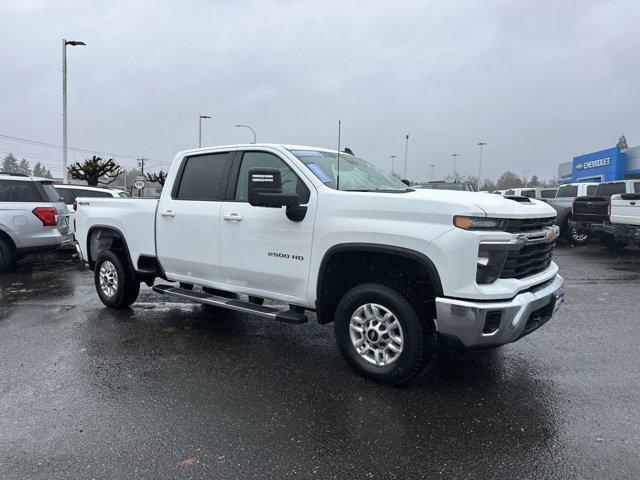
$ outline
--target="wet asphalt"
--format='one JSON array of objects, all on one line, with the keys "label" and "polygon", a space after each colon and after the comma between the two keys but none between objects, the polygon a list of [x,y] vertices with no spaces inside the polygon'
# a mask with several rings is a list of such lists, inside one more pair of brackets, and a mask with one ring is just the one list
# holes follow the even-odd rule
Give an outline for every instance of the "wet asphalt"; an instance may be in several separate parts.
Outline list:
[{"label": "wet asphalt", "polygon": [[436,357],[423,377],[407,388],[387,388],[368,382],[347,369],[336,349],[331,326],[318,326],[314,320],[303,326],[280,324],[236,313],[213,313],[197,305],[170,301],[145,287],[131,310],[116,312],[103,307],[94,291],[91,273],[83,269],[68,250],[28,257],[15,270],[0,276],[0,479],[45,478],[341,478],[550,478],[640,478],[640,250],[634,247],[613,254],[596,245],[582,248],[559,246],[555,257],[567,282],[567,302],[547,325],[527,337],[486,357]]}]

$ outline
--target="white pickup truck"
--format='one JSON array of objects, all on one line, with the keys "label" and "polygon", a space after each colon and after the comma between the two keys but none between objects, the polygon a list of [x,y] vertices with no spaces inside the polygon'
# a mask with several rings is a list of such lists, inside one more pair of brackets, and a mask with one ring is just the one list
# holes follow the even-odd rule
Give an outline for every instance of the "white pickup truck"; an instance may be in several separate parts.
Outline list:
[{"label": "white pickup truck", "polygon": [[[333,322],[338,346],[348,364],[366,377],[385,384],[402,384],[421,372],[436,349],[490,349],[519,339],[548,321],[564,299],[564,282],[551,258],[559,229],[554,224],[556,212],[544,202],[521,197],[510,199],[486,193],[411,189],[394,177],[356,156],[327,149],[271,144],[216,147],[182,152],[175,157],[159,200],[78,198],[76,239],[80,256],[93,271],[98,295],[107,307],[125,308],[136,300],[142,281],[158,292],[212,306],[261,315],[274,321],[305,323],[311,310],[321,324]],[[267,298],[287,307],[263,303]]]},{"label": "white pickup truck", "polygon": [[612,196],[609,202],[608,211],[608,221],[605,221],[603,226],[604,232],[614,237],[616,241],[623,245],[627,245],[636,244],[640,247],[640,183],[636,183],[636,193],[631,193],[617,194]]}]

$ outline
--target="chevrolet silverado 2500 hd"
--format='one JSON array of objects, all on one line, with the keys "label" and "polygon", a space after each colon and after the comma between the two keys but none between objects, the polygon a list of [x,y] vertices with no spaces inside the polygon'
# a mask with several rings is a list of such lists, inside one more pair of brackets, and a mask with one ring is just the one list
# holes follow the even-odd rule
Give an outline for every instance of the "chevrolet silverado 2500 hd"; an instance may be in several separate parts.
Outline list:
[{"label": "chevrolet silverado 2500 hd", "polygon": [[[559,228],[554,225],[555,211],[544,202],[520,197],[509,199],[486,193],[411,189],[387,173],[351,154],[318,148],[267,144],[226,146],[182,152],[175,157],[159,200],[78,198],[76,238],[80,256],[93,270],[97,292],[104,305],[122,309],[136,301],[141,281],[153,286],[154,291],[216,307],[251,313],[276,321],[302,323],[308,320],[306,311],[314,311],[319,324],[333,323],[338,346],[348,364],[364,376],[386,384],[402,384],[419,373],[437,348],[489,349],[520,339],[548,321],[564,299],[564,282],[551,258]],[[290,306],[286,309],[263,303],[266,298]]]}]

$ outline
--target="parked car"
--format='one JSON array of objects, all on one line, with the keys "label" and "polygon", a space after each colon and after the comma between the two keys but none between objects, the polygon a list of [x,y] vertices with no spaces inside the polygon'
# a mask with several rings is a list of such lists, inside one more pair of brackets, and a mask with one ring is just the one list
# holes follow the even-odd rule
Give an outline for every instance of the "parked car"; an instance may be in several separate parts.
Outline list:
[{"label": "parked car", "polygon": [[[338,346],[347,363],[365,377],[387,384],[406,383],[424,368],[436,349],[490,349],[520,339],[548,321],[564,299],[564,282],[552,257],[557,229],[554,210],[543,202],[528,199],[514,200],[475,192],[411,189],[387,173],[357,157],[319,148],[264,144],[210,148],[181,152],[174,159],[159,201],[78,197],[76,241],[80,256],[94,272],[95,287],[102,302],[110,308],[125,308],[136,300],[142,281],[159,293],[221,308],[251,313],[276,321],[298,324],[308,321],[306,310],[314,311],[319,324],[333,323]],[[290,305],[288,310],[262,304],[266,298]],[[180,285],[155,283],[157,277]]]},{"label": "parked car", "polygon": [[557,213],[557,225],[559,225],[562,237],[569,243],[573,245],[581,245],[587,243],[591,238],[589,232],[580,232],[574,227],[570,226],[569,222],[572,216],[573,201],[578,197],[595,195],[598,183],[568,183],[560,186],[556,192],[556,196],[552,199],[548,199],[547,203],[553,207]]},{"label": "parked car", "polygon": [[415,184],[410,187],[417,189],[427,189],[444,190],[467,191],[475,191],[475,187],[471,183],[465,182],[451,182],[437,181],[427,182],[428,183]]},{"label": "parked car", "polygon": [[619,244],[630,245],[634,243],[640,246],[640,182],[634,186],[637,193],[633,193],[617,194],[612,196],[609,205],[609,221],[604,221],[604,232],[614,238]]},{"label": "parked car", "polygon": [[635,193],[640,192],[640,180],[623,180],[599,183],[594,196],[590,197],[578,197],[573,202],[572,217],[569,221],[569,225],[580,233],[597,234],[602,243],[609,248],[617,249],[625,246],[626,244],[604,230],[604,225],[609,219],[609,210],[611,197],[616,194]]},{"label": "parked car", "polygon": [[69,225],[69,215],[66,206],[61,200],[50,179],[32,177],[22,174],[0,172],[0,272],[4,271],[15,262],[27,254],[55,249],[63,245],[69,244],[74,240]]},{"label": "parked car", "polygon": [[91,198],[128,198],[129,196],[124,190],[102,187],[95,187],[79,185],[61,184],[54,184],[54,188],[58,191],[69,211],[69,219],[72,230],[75,234],[75,206],[76,198],[80,196]]}]

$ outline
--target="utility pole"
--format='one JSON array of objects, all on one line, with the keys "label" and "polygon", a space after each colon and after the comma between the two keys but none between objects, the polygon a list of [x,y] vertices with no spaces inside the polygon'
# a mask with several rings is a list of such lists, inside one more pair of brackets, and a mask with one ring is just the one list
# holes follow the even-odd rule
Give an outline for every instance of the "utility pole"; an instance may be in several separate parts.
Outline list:
[{"label": "utility pole", "polygon": [[409,136],[410,135],[406,134],[405,141],[405,150],[404,169],[404,179],[408,178],[407,177],[407,168],[408,154],[408,150]]},{"label": "utility pole", "polygon": [[198,135],[198,147],[201,148],[202,144],[202,119],[209,119],[212,117],[211,116],[199,114]]},{"label": "utility pole", "polygon": [[435,180],[434,179],[434,170],[435,164],[430,164],[431,170],[431,181]]},{"label": "utility pole", "polygon": [[62,44],[63,48],[62,55],[62,86],[63,108],[63,143],[62,147],[63,153],[63,171],[62,173],[63,183],[67,183],[68,179],[67,150],[67,66],[66,49],[67,45],[76,46],[85,46],[86,44],[80,41],[67,41],[66,39],[62,39]]},{"label": "utility pole", "polygon": [[456,158],[461,155],[454,153],[452,154],[453,160],[453,179],[454,183],[457,182],[457,177],[456,162]]},{"label": "utility pole", "polygon": [[482,163],[483,147],[487,145],[487,143],[485,142],[478,142],[478,144],[476,144],[480,147],[479,164],[479,172],[476,190],[477,192],[478,190],[479,193],[482,182]]},{"label": "utility pole", "polygon": [[392,169],[391,167],[391,174],[393,175],[395,174],[394,169],[394,159],[397,158],[397,155],[390,155]]}]

